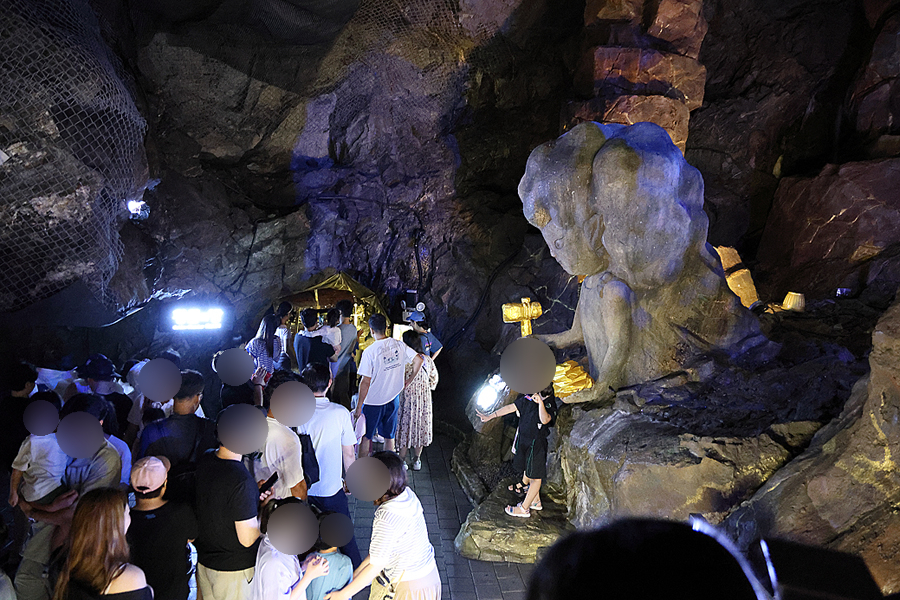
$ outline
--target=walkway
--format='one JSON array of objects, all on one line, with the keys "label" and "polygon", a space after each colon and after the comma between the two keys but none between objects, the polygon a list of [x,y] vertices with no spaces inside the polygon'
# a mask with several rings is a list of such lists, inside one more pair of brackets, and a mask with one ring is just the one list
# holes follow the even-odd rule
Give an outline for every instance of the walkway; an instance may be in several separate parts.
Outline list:
[{"label": "walkway", "polygon": [[[443,586],[442,599],[447,600],[522,600],[532,565],[508,563],[494,563],[471,560],[459,556],[455,551],[453,541],[472,507],[449,468],[454,442],[445,436],[436,436],[434,444],[424,450],[422,471],[408,471],[410,485],[423,504],[427,524]],[[373,504],[358,502],[351,496],[350,509],[354,520],[357,539],[363,556],[367,554],[374,511]],[[368,599],[368,589],[355,596],[354,600]]]}]

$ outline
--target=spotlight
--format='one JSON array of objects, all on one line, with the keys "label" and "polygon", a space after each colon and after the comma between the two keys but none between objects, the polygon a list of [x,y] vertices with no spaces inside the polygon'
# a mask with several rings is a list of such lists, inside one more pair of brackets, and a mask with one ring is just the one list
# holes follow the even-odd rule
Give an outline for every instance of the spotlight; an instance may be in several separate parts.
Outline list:
[{"label": "spotlight", "polygon": [[507,385],[498,374],[494,374],[487,383],[483,385],[478,394],[476,402],[478,409],[485,413],[492,412],[502,397],[502,392],[506,389]]},{"label": "spotlight", "polygon": [[129,200],[127,203],[127,207],[130,214],[130,218],[133,220],[141,220],[146,219],[149,215],[150,210],[148,205],[143,200]]},{"label": "spotlight", "polygon": [[219,330],[223,327],[224,310],[217,307],[203,309],[198,307],[179,307],[171,310],[172,330]]}]

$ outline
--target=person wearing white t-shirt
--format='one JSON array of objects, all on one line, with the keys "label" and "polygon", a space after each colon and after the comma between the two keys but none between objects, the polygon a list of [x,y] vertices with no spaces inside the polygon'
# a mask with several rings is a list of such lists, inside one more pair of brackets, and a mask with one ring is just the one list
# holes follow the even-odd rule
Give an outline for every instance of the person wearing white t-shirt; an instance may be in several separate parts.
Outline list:
[{"label": "person wearing white t-shirt", "polygon": [[[270,379],[263,396],[263,405],[267,411],[268,435],[260,456],[249,464],[248,468],[256,481],[266,481],[273,473],[278,472],[278,478],[272,488],[273,498],[278,499],[294,496],[303,500],[307,499],[307,486],[302,465],[302,448],[299,437],[290,429],[275,418],[271,408],[271,398],[280,385],[289,381],[295,381],[299,378],[295,373],[287,371],[279,371]],[[300,397],[291,399],[302,402]]]},{"label": "person wearing white t-shirt", "polygon": [[[327,366],[323,364],[310,364],[302,371],[301,380],[314,394],[316,403],[314,412],[308,422],[297,428],[299,433],[309,435],[312,442],[319,467],[319,480],[310,486],[308,501],[322,512],[337,512],[351,518],[342,478],[342,470],[348,470],[355,460],[354,449],[357,440],[349,411],[341,405],[331,402],[326,395],[333,382]],[[354,535],[348,543],[340,548],[341,552],[350,559],[355,570],[362,561]]]},{"label": "person wearing white t-shirt", "polygon": [[405,365],[417,356],[414,351],[401,341],[386,336],[387,320],[382,314],[374,314],[367,320],[375,341],[363,353],[358,372],[361,377],[358,402],[355,411],[356,418],[365,413],[366,431],[359,447],[359,457],[368,456],[373,436],[377,433],[385,437],[384,450],[393,451],[399,404],[399,395],[404,389]]}]

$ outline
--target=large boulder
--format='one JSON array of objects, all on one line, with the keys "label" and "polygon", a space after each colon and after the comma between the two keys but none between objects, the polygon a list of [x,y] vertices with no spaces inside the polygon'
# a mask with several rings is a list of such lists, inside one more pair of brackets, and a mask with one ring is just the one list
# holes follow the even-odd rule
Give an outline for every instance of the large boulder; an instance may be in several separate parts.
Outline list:
[{"label": "large boulder", "polygon": [[[482,502],[475,510],[471,511],[455,539],[456,550],[465,558],[486,561],[523,563],[535,563],[542,551],[574,528],[566,520],[565,507],[551,502],[546,497],[542,499],[543,511],[532,511],[532,516],[528,518],[511,517],[505,513],[505,506],[516,504],[519,500],[507,489],[507,485],[501,485]],[[510,484],[515,480],[508,480],[503,484]]]},{"label": "large boulder", "polygon": [[761,240],[758,255],[760,269],[766,275],[760,278],[760,287],[772,297],[783,297],[787,291],[797,291],[820,297],[834,296],[836,288],[849,288],[854,291],[879,278],[893,280],[897,272],[875,268],[886,257],[892,254],[900,240],[900,201],[895,192],[900,184],[900,159],[882,159],[828,166],[815,178],[785,178],[780,183],[771,214]]},{"label": "large boulder", "polygon": [[900,303],[895,303],[880,319],[872,336],[873,346],[869,359],[871,375],[859,381],[841,415],[818,432],[808,449],[776,474],[747,502],[725,520],[726,529],[745,547],[759,536],[779,537],[862,555],[884,593],[900,592],[900,525],[895,508],[900,500],[900,467],[896,458],[900,453],[900,394],[896,382],[900,366]]},{"label": "large boulder", "polygon": [[720,522],[735,504],[748,497],[788,460],[790,451],[766,434],[748,438],[704,437],[681,433],[672,425],[654,422],[645,416],[604,409],[585,412],[575,408],[571,428],[560,432],[560,452],[568,497],[569,519],[580,528],[597,526],[618,517],[643,516],[684,520],[692,513],[699,513],[712,522]]}]

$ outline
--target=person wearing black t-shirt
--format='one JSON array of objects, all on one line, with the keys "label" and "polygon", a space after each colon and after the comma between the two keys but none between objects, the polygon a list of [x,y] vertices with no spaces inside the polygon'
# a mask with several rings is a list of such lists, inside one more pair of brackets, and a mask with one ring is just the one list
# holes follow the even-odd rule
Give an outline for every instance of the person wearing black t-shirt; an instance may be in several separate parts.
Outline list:
[{"label": "person wearing black t-shirt", "polygon": [[514,467],[517,472],[523,473],[522,483],[510,486],[510,490],[525,495],[524,501],[515,506],[506,506],[506,512],[509,516],[526,518],[530,516],[530,510],[542,510],[539,493],[542,481],[546,476],[549,428],[555,425],[557,406],[552,384],[538,394],[526,395],[519,395],[514,402],[489,414],[478,414],[484,423],[496,417],[516,412],[520,417],[515,446]]},{"label": "person wearing black t-shirt", "polygon": [[196,371],[187,370],[182,372],[182,385],[173,400],[173,414],[167,418],[148,424],[141,433],[138,446],[133,454],[135,459],[151,456],[165,457],[173,469],[172,474],[167,484],[167,499],[190,503],[193,499],[193,472],[199,459],[206,451],[217,447],[214,421],[195,415],[202,398],[205,383],[202,375]]},{"label": "person wearing black t-shirt", "polygon": [[136,505],[131,511],[131,523],[127,535],[132,561],[144,571],[147,583],[154,589],[154,600],[187,600],[190,592],[189,584],[191,564],[188,543],[197,537],[197,521],[191,507],[184,503],[171,502],[165,499],[169,466],[165,457],[148,456],[140,459],[134,465],[131,472],[131,484],[135,494]]},{"label": "person wearing black t-shirt", "polygon": [[204,600],[249,600],[260,535],[258,517],[259,503],[271,497],[271,490],[261,495],[258,485],[241,462],[242,456],[221,444],[218,449],[206,452],[198,462],[196,474],[196,497],[198,535],[195,545],[198,554],[197,585]]}]

